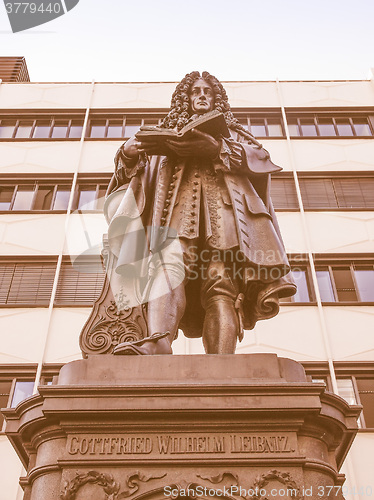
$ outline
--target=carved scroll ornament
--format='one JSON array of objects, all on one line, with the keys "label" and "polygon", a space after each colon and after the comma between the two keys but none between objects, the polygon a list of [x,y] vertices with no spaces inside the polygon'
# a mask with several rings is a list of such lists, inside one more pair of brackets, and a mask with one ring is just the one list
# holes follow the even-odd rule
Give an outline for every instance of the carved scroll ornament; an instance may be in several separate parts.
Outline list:
[{"label": "carved scroll ornament", "polygon": [[106,474],[95,471],[90,471],[87,473],[77,473],[76,477],[70,481],[66,481],[63,490],[60,495],[60,500],[75,500],[76,495],[80,488],[89,483],[96,484],[101,487],[106,494],[106,500],[120,500],[130,497],[138,491],[140,486],[138,482],[147,482],[153,479],[160,479],[166,476],[167,472],[159,475],[146,475],[137,470],[127,476],[126,483],[127,488],[120,493],[119,494],[120,484],[116,482],[111,474]]}]

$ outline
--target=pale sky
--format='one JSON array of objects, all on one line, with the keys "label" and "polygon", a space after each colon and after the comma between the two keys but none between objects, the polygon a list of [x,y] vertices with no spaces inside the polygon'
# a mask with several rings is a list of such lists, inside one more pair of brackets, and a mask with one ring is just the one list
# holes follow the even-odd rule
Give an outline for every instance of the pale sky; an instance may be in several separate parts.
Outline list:
[{"label": "pale sky", "polygon": [[366,79],[374,65],[374,0],[191,0],[183,3],[179,0],[80,0],[79,4],[64,16],[48,23],[24,32],[12,34],[3,2],[0,6],[0,56],[21,55],[26,57],[31,81],[179,81],[186,72],[207,70],[222,80],[264,80],[273,79],[288,80]]}]

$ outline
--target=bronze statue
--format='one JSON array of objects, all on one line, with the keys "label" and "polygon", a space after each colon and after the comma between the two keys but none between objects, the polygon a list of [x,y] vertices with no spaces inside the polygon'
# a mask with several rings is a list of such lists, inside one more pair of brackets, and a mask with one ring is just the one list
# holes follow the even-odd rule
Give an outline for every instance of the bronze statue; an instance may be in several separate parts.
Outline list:
[{"label": "bronze statue", "polygon": [[[186,75],[177,86],[172,98],[170,111],[159,127],[160,133],[170,131],[170,136],[163,140],[156,135],[147,139],[145,132],[139,133],[121,146],[115,158],[116,169],[108,190],[106,213],[109,223],[109,245],[116,258],[116,277],[123,282],[120,293],[116,293],[117,305],[121,296],[136,288],[136,301],[146,304],[148,336],[141,340],[117,345],[115,354],[172,354],[171,345],[180,327],[187,337],[202,337],[206,353],[234,354],[237,341],[242,339],[244,329],[253,329],[257,320],[274,317],[279,311],[279,297],[292,296],[296,290],[269,195],[270,174],[282,169],[272,163],[268,153],[233,116],[222,84],[212,74],[195,72]],[[206,119],[209,130],[211,116],[221,119],[230,132],[225,135],[214,129],[210,134],[195,126]],[[182,135],[187,126],[189,132]]]}]

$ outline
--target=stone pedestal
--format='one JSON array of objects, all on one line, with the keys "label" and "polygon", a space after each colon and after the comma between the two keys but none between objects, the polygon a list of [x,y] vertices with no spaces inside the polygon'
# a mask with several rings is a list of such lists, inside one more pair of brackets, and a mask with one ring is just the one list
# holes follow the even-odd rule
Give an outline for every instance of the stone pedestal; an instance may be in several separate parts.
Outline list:
[{"label": "stone pedestal", "polygon": [[341,398],[326,392],[324,384],[307,381],[302,365],[288,359],[279,358],[274,354],[154,356],[125,356],[97,355],[65,365],[53,385],[40,387],[40,394],[24,401],[15,409],[6,410],[6,432],[27,469],[27,476],[21,479],[25,500],[159,500],[167,498],[190,497],[238,499],[329,498],[343,498],[339,489],[345,479],[338,471],[357,431],[358,408],[349,406]]}]

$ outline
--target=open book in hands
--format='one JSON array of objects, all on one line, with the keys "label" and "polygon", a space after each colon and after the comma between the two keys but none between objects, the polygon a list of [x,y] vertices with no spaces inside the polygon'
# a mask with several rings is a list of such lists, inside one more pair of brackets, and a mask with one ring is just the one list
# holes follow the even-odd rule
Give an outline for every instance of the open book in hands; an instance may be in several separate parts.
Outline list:
[{"label": "open book in hands", "polygon": [[221,136],[230,137],[230,133],[223,114],[217,110],[213,110],[198,117],[187,124],[178,133],[176,130],[172,129],[163,128],[155,126],[142,126],[139,131],[135,135],[140,142],[147,143],[145,142],[159,143],[162,148],[167,148],[165,141],[171,139],[175,140],[188,138],[188,134],[194,129],[195,129],[208,134],[216,138]]}]

